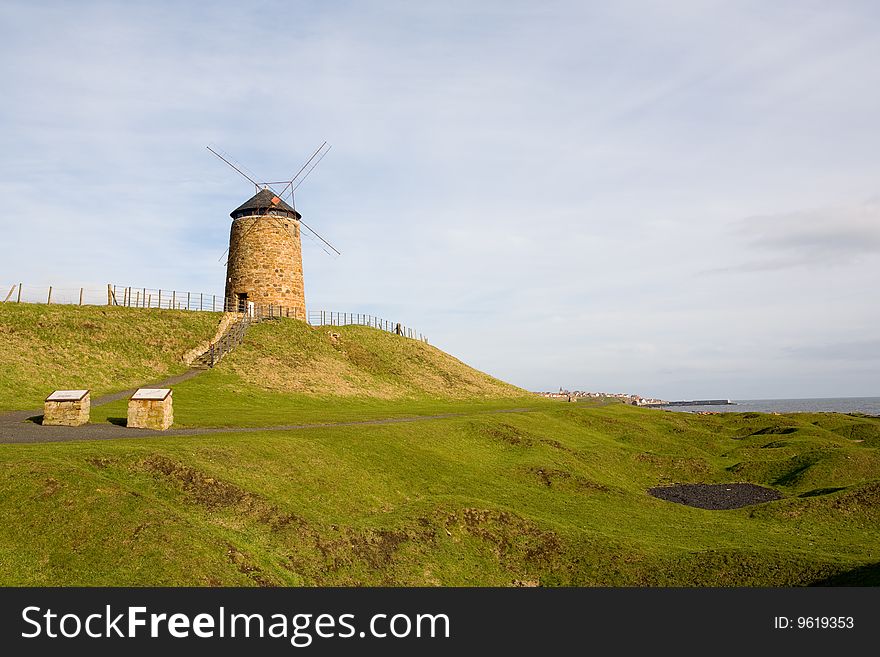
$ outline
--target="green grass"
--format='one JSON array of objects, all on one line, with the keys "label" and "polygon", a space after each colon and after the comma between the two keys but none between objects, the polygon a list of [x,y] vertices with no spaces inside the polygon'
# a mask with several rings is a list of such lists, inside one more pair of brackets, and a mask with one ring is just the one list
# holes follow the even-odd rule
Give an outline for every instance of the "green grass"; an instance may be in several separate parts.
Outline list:
[{"label": "green grass", "polygon": [[233,391],[238,383],[281,394],[297,394],[315,397],[365,397],[388,400],[411,400],[434,398],[464,400],[521,397],[524,391],[476,370],[434,347],[416,340],[402,338],[381,330],[363,326],[334,326],[312,327],[297,321],[277,321],[258,324],[249,329],[246,342],[226,357],[212,373],[215,377],[211,385]]},{"label": "green grass", "polygon": [[[423,397],[415,399],[395,400],[378,399],[365,396],[317,396],[267,391],[257,386],[241,382],[238,378],[223,372],[212,371],[174,387],[174,409],[175,427],[260,427],[299,424],[345,422],[389,418],[471,412],[509,408],[533,408],[546,406],[549,402],[533,396],[496,399],[461,400]],[[127,400],[122,400],[92,409],[91,419],[96,423],[125,418],[127,411]]]},{"label": "green grass", "polygon": [[46,396],[56,389],[92,389],[92,397],[152,382],[187,370],[181,358],[185,351],[213,336],[221,314],[163,310],[148,311],[119,307],[46,305],[5,303],[0,305],[0,411],[40,408]]},{"label": "green grass", "polygon": [[[427,345],[359,327],[310,329],[292,321],[254,326],[243,345],[213,370],[174,388],[176,425],[252,427],[450,413],[464,415],[401,424],[336,427],[26,445],[0,445],[0,585],[573,585],[678,586],[880,584],[880,419],[829,414],[766,415],[754,413],[701,416],[610,404],[570,404],[539,399],[477,372]],[[784,499],[737,510],[707,512],[649,497],[647,489],[667,482],[751,482],[777,489]],[[124,402],[93,409],[94,422],[124,416]],[[492,414],[480,411],[527,407],[529,412]],[[43,377],[54,377],[52,363],[43,363]]]},{"label": "green grass", "polygon": [[[175,426],[255,427],[291,424],[341,422],[420,415],[458,413],[505,408],[547,406],[547,401],[471,368],[434,347],[368,327],[356,326],[311,328],[301,322],[285,321],[258,324],[249,329],[246,341],[210,371],[174,387]],[[112,418],[125,418],[127,409],[125,400],[93,409],[92,422],[105,422]]]},{"label": "green grass", "polygon": [[[13,584],[499,585],[527,582],[560,585],[803,585],[858,573],[860,583],[877,583],[880,542],[880,456],[876,448],[839,435],[848,426],[875,437],[880,430],[877,420],[835,417],[832,429],[814,425],[811,417],[692,416],[613,405],[593,408],[559,404],[522,414],[478,415],[405,424],[117,441],[0,446],[0,583]],[[770,504],[728,511],[704,511],[648,497],[646,488],[666,482],[720,482],[736,480],[773,486],[786,497]],[[795,428],[788,446],[766,447],[776,437],[755,433],[775,421]],[[780,481],[780,473],[801,469],[798,454],[810,454],[810,465],[798,476]]]}]

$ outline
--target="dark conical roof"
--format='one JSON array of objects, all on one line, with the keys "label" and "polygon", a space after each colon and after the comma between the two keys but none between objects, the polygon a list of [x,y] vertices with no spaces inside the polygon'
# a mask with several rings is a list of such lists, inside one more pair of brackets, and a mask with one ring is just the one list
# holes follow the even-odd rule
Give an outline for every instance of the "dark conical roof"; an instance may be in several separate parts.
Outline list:
[{"label": "dark conical roof", "polygon": [[260,215],[268,213],[286,215],[300,220],[301,216],[297,211],[284,201],[276,196],[274,192],[268,189],[262,189],[248,200],[230,213],[230,216],[234,219],[244,216]]}]

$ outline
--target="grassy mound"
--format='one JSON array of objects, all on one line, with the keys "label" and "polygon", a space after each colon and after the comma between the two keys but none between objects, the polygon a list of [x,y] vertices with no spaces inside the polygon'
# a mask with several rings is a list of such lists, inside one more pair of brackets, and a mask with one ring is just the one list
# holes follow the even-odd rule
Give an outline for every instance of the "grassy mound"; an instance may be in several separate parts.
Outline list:
[{"label": "grassy mound", "polygon": [[348,397],[359,396],[381,399],[445,398],[452,399],[492,398],[522,396],[524,391],[476,370],[434,347],[419,341],[400,337],[378,329],[363,326],[323,327],[312,328],[302,322],[276,321],[259,324],[250,328],[246,342],[221,363],[220,371],[234,375],[243,382],[272,392],[295,393],[316,397]]},{"label": "grassy mound", "polygon": [[[878,582],[880,450],[840,435],[842,425],[873,427],[874,419],[844,418],[828,430],[812,423],[810,417],[697,416],[616,405],[595,406],[555,403],[525,413],[481,414],[403,424],[318,428],[309,430],[157,437],[153,439],[0,446],[0,584],[383,585],[792,585]],[[672,483],[719,483],[741,480],[777,490],[783,499],[732,510],[703,510],[650,497],[649,488]],[[811,455],[812,477],[780,479],[778,464],[802,450]],[[765,447],[780,435],[758,431],[775,421],[797,430],[786,447]]]},{"label": "grassy mound", "polygon": [[0,411],[38,408],[52,390],[62,388],[91,388],[93,396],[132,387],[185,371],[181,356],[189,348],[212,337],[220,314],[164,310],[147,311],[120,307],[47,305],[0,303]]},{"label": "grassy mound", "polygon": [[[250,327],[243,344],[226,356],[214,369],[174,387],[175,422],[176,426],[260,426],[356,420],[483,410],[541,403],[539,397],[478,371],[433,346],[373,328],[361,326],[336,326],[312,327],[294,320],[267,321]],[[104,422],[109,418],[126,416],[123,401],[92,410],[93,421]]]},{"label": "grassy mound", "polygon": [[[143,439],[0,445],[0,585],[625,585],[630,586],[876,584],[880,570],[880,419],[830,414],[769,415],[753,413],[700,416],[612,404],[570,404],[541,399],[476,371],[431,346],[364,327],[309,327],[291,320],[254,325],[243,344],[212,370],[174,387],[176,425],[261,427],[447,413],[446,417],[403,423],[153,437]],[[51,387],[86,386],[98,391],[123,388],[181,370],[180,354],[213,334],[218,317],[210,314],[21,305],[0,307],[0,386],[9,407],[36,406]],[[677,484],[729,484],[735,482],[773,489],[781,499],[724,510],[696,508],[651,497],[649,489]],[[93,409],[93,422],[125,416],[125,400]]]}]

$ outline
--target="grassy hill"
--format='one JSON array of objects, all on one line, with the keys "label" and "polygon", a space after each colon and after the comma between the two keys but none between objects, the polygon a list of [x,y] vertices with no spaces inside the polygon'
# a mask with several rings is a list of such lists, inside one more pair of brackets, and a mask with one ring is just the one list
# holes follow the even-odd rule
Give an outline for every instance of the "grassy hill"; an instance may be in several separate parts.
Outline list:
[{"label": "grassy hill", "polygon": [[137,386],[185,371],[181,356],[187,349],[212,338],[220,314],[166,310],[148,312],[122,307],[45,305],[5,303],[0,305],[0,411],[40,408],[47,394],[58,388],[91,389],[93,396]]},{"label": "grassy hill", "polygon": [[[144,439],[0,446],[0,583],[10,585],[82,584],[125,585],[733,585],[880,584],[880,419],[829,414],[767,415],[754,413],[699,416],[609,404],[569,404],[538,399],[470,369],[427,345],[360,327],[311,329],[285,320],[254,326],[243,345],[212,371],[175,387],[175,415],[190,425],[262,426],[448,412],[448,417],[403,423],[153,437]],[[724,511],[698,509],[653,498],[647,489],[670,482],[749,482],[771,487],[784,497],[765,504]],[[492,415],[491,409],[524,410]]]},{"label": "grassy hill", "polygon": [[[266,426],[305,422],[345,421],[508,407],[539,402],[534,395],[476,370],[431,345],[365,326],[338,326],[314,328],[296,321],[270,321],[251,326],[245,342],[209,372],[175,387],[175,421],[178,426]],[[94,409],[93,418],[96,422],[126,415],[125,401]]]},{"label": "grassy hill", "polygon": [[380,399],[414,399],[426,397],[460,399],[493,398],[522,396],[524,391],[471,368],[438,349],[420,341],[407,339],[366,326],[352,326],[312,328],[301,322],[275,321],[255,325],[250,329],[247,342],[222,362],[220,371],[232,375],[242,382],[280,393],[302,393],[310,396],[365,397]]}]

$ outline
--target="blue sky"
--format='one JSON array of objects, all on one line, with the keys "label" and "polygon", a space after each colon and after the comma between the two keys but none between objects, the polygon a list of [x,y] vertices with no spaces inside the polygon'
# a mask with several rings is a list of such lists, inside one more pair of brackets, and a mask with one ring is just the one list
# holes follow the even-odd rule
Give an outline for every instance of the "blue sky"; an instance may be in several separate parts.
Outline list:
[{"label": "blue sky", "polygon": [[464,361],[528,389],[579,388],[662,396],[747,398],[880,395],[880,129],[880,12],[872,2],[219,2],[201,3],[7,2],[0,4],[0,62],[4,100],[0,107],[0,192],[2,196],[0,283],[123,284],[222,293],[229,213],[253,191],[204,148],[215,143],[266,180],[288,178],[323,139],[334,148],[297,194],[297,207],[344,255],[333,260],[308,240],[303,247],[309,308],[367,312],[408,322]]}]

